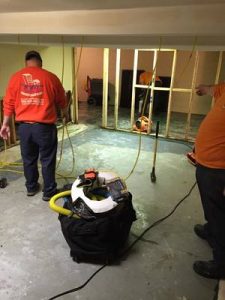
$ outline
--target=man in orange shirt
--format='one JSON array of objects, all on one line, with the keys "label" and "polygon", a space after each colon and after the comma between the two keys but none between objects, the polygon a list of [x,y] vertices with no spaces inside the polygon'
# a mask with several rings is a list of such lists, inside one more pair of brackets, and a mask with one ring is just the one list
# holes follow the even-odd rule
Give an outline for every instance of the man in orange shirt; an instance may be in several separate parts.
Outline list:
[{"label": "man in orange shirt", "polygon": [[195,272],[204,277],[216,279],[225,278],[225,83],[212,86],[201,85],[197,87],[197,93],[199,96],[208,95],[214,96],[215,102],[214,106],[202,122],[197,135],[195,145],[195,151],[197,164],[196,169],[196,177],[205,217],[207,223],[203,225],[197,224],[194,228],[195,233],[201,238],[207,240],[213,251],[213,260],[207,261],[196,261],[193,266]]},{"label": "man in orange shirt", "polygon": [[42,200],[47,201],[57,192],[57,185],[55,179],[55,172],[57,145],[57,129],[55,123],[57,118],[56,107],[61,108],[63,117],[68,118],[67,111],[67,103],[64,90],[60,81],[56,75],[42,68],[42,59],[39,53],[35,51],[29,51],[25,57],[26,67],[13,74],[9,82],[3,102],[4,110],[4,118],[2,126],[0,130],[0,135],[3,139],[7,139],[10,134],[9,122],[12,115],[15,114],[15,120],[20,123],[18,131],[20,139],[21,154],[23,161],[27,192],[27,196],[33,196],[39,191],[40,187],[38,182],[39,176],[37,163],[39,154],[42,168],[42,174],[44,183]]}]

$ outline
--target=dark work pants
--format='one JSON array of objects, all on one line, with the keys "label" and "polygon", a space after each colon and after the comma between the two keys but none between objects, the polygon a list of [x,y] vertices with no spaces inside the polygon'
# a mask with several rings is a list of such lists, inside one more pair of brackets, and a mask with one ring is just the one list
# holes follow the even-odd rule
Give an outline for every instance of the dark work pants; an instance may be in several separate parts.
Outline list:
[{"label": "dark work pants", "polygon": [[27,191],[31,192],[35,190],[39,178],[38,165],[37,166],[39,155],[41,163],[44,186],[43,191],[45,196],[51,195],[56,190],[55,173],[56,162],[57,144],[57,130],[55,124],[46,124],[36,123],[32,124],[26,123],[21,123],[19,126],[19,132],[21,152],[24,168],[24,175],[25,175]]},{"label": "dark work pants", "polygon": [[225,265],[225,169],[217,169],[207,168],[197,164],[196,171],[196,177],[206,221],[208,222],[207,227],[208,232],[210,236],[210,241],[212,245],[213,251],[213,257],[216,262],[221,265]]}]

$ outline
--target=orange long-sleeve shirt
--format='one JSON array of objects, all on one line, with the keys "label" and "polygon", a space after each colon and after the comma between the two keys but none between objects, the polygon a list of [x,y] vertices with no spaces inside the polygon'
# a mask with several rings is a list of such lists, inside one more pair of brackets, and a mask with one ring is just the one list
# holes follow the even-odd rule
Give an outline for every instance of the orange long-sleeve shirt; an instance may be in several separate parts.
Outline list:
[{"label": "orange long-sleeve shirt", "polygon": [[25,67],[12,76],[9,82],[3,102],[4,108],[4,116],[11,116],[14,112],[16,121],[38,122],[50,124],[55,123],[57,116],[56,111],[56,107],[65,108],[67,104],[65,92],[58,77],[52,73],[39,67]]},{"label": "orange long-sleeve shirt", "polygon": [[215,104],[211,111],[209,112],[201,124],[196,138],[195,146],[196,158],[197,162],[206,167],[213,168],[225,169],[225,83],[214,86],[214,90]]}]

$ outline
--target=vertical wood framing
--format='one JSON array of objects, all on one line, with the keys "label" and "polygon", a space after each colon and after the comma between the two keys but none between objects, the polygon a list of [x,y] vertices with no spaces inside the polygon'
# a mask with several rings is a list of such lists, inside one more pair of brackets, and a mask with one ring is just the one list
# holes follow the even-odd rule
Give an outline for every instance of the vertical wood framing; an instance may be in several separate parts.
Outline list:
[{"label": "vertical wood framing", "polygon": [[131,130],[133,130],[134,119],[135,107],[135,99],[136,89],[137,75],[138,58],[138,49],[135,49],[134,53],[134,57],[133,74],[132,90],[131,107],[131,116],[130,120],[131,126]]},{"label": "vertical wood framing", "polygon": [[108,80],[109,62],[109,48],[104,48],[103,57],[103,94],[102,111],[102,127],[107,127],[107,122],[108,104]]},{"label": "vertical wood framing", "polygon": [[169,135],[169,130],[171,117],[172,99],[172,95],[174,83],[175,75],[176,66],[177,58],[177,50],[174,50],[173,61],[172,65],[171,80],[169,92],[168,105],[167,111],[166,128],[165,137],[168,137]]},{"label": "vertical wood framing", "polygon": [[121,51],[122,50],[118,49],[116,51],[116,66],[115,83],[115,97],[114,114],[114,128],[117,129],[118,125],[118,115],[119,103],[119,99],[120,77],[120,65]]},{"label": "vertical wood framing", "polygon": [[[151,85],[148,85],[148,88],[146,92],[148,92],[148,89],[150,89],[150,95],[149,112],[149,120],[153,119],[152,118],[153,107],[154,97],[155,80],[156,76],[156,70],[158,58],[158,51],[160,50],[154,50],[153,65],[153,70],[152,81]],[[151,122],[149,122],[148,125],[147,133],[149,134],[151,131]]]},{"label": "vertical wood framing", "polygon": [[78,98],[77,81],[77,76],[78,72],[76,71],[77,69],[77,48],[72,48],[72,122],[77,124],[78,122]]},{"label": "vertical wood framing", "polygon": [[189,100],[188,113],[186,126],[185,135],[185,140],[189,140],[188,139],[189,132],[190,130],[191,114],[193,98],[195,91],[196,80],[198,68],[199,60],[199,52],[197,51],[195,56],[195,60],[193,73],[191,89],[191,92]]},{"label": "vertical wood framing", "polygon": [[[223,55],[223,51],[220,51],[219,54],[217,69],[216,73],[215,82],[213,83],[218,84],[219,80],[219,78],[221,70]],[[211,107],[213,107],[214,103],[214,97],[212,98]]]}]

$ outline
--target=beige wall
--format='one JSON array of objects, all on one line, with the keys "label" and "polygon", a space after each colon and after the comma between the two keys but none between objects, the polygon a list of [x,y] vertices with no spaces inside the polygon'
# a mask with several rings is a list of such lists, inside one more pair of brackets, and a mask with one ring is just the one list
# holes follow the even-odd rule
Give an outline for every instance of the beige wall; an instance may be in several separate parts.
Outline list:
[{"label": "beige wall", "polygon": [[[63,54],[63,50],[62,46],[60,47],[49,47],[43,48],[40,52],[42,56],[43,62],[43,67],[57,75],[62,82],[65,90],[72,90],[72,68],[73,70],[72,61],[72,51],[71,47],[65,47],[64,50],[64,57]],[[63,70],[63,56],[64,58],[64,73]]]},{"label": "beige wall", "polygon": [[[87,77],[88,76],[91,78],[97,78],[101,79],[103,75],[102,76],[103,70],[103,49],[101,48],[83,48],[82,51],[79,68],[77,77],[78,91],[78,97],[79,101],[86,101],[88,96],[86,91],[84,90],[86,89]],[[81,48],[78,48],[77,58],[79,59]]]},{"label": "beige wall", "polygon": [[[219,56],[219,52],[200,52],[198,69],[196,81],[196,86],[200,84],[214,84],[215,80],[218,61]],[[191,88],[192,82],[192,78],[194,67],[195,55],[190,56],[191,52],[183,52],[178,52],[177,66],[174,87],[181,88]],[[172,111],[179,112],[187,112],[189,104],[190,94],[184,93],[174,92],[172,100]],[[192,105],[192,113],[199,114],[207,114],[211,107],[211,97],[199,97],[196,95],[194,95]]]}]

